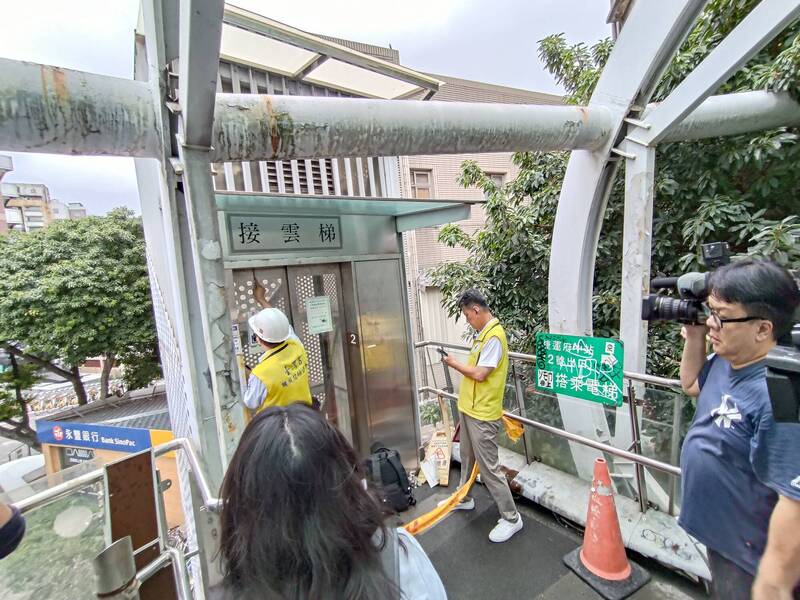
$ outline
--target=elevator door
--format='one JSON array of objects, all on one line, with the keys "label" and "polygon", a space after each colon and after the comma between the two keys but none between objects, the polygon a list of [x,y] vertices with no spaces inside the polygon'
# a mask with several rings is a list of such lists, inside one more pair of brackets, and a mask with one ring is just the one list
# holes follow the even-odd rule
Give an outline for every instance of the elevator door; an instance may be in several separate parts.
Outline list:
[{"label": "elevator door", "polygon": [[242,331],[244,360],[247,367],[254,368],[264,351],[256,342],[247,324],[248,317],[261,309],[256,299],[256,282],[263,286],[268,303],[286,314],[307,352],[309,364],[309,379],[312,395],[319,401],[322,411],[330,422],[334,423],[350,441],[354,442],[349,395],[349,384],[345,359],[343,338],[345,329],[340,268],[338,264],[268,268],[235,271],[233,276],[237,297],[235,318]]},{"label": "elevator door", "polygon": [[337,264],[287,267],[289,297],[291,305],[292,319],[296,333],[305,347],[309,361],[309,377],[312,394],[321,404],[321,409],[329,421],[333,422],[352,443],[353,437],[349,397],[349,388],[345,358],[344,333],[345,329],[340,268]]},{"label": "elevator door", "polygon": [[409,339],[405,315],[402,261],[395,259],[354,262],[354,270],[361,335],[363,362],[368,409],[370,444],[378,442],[382,445],[398,450],[405,465],[409,468],[415,468],[417,464],[417,442],[414,397],[409,359]]}]

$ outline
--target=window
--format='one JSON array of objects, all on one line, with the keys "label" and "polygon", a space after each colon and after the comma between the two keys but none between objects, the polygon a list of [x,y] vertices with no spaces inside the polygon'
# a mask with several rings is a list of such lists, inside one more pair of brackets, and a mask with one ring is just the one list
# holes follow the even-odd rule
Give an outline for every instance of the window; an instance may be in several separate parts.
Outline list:
[{"label": "window", "polygon": [[[504,174],[491,173],[487,173],[488,178],[499,188],[503,186],[504,182]],[[484,192],[484,196],[487,201],[490,195]]]},{"label": "window", "polygon": [[411,170],[410,174],[411,178],[411,194],[414,199],[428,199],[432,197],[432,175],[431,171],[415,170]]}]

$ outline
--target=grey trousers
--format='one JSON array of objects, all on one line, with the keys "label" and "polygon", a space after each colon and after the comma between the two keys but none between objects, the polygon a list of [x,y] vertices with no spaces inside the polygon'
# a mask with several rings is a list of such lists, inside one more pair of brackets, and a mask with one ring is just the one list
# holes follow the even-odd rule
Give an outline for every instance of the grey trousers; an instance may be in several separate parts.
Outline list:
[{"label": "grey trousers", "polygon": [[481,421],[462,413],[460,417],[460,449],[461,467],[460,486],[468,480],[475,461],[477,461],[482,481],[486,486],[499,510],[501,516],[508,521],[517,521],[518,513],[506,478],[499,467],[497,436],[502,426],[501,420],[491,421]]},{"label": "grey trousers", "polygon": [[[722,556],[708,547],[707,551],[710,571],[712,576],[712,592],[711,596],[712,600],[751,600],[751,590],[754,580],[754,576],[731,561]],[[793,598],[796,600],[800,599],[800,585],[793,591]]]}]

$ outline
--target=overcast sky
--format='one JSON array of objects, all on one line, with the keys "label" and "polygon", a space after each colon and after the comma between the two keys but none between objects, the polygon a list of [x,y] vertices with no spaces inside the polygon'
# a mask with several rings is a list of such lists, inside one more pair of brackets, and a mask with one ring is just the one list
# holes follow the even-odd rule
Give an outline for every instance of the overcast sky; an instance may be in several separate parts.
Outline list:
[{"label": "overcast sky", "polygon": [[[417,70],[546,92],[562,91],[542,68],[536,52],[538,40],[551,33],[564,32],[569,41],[592,43],[610,34],[606,22],[609,0],[349,0],[345,3],[326,0],[292,0],[280,3],[266,0],[238,0],[233,3],[304,30],[396,48],[403,64]],[[0,56],[127,78],[132,78],[133,34],[138,13],[138,0],[2,0],[3,9],[0,21]],[[15,170],[4,177],[3,182],[45,183],[54,198],[67,202],[83,202],[91,214],[103,214],[115,206],[126,205],[139,212],[139,202],[132,159],[120,158],[78,157],[2,152],[12,156]]]}]

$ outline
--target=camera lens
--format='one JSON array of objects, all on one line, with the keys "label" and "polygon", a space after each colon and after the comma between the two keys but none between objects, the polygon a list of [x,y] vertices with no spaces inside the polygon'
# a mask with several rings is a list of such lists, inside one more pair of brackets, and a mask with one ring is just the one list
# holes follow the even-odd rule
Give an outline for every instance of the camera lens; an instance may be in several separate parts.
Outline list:
[{"label": "camera lens", "polygon": [[695,324],[699,323],[700,309],[700,303],[695,300],[674,299],[666,296],[656,295],[650,295],[643,300],[642,307],[642,319],[650,321],[675,321],[690,324]]}]

